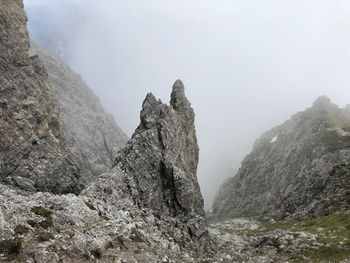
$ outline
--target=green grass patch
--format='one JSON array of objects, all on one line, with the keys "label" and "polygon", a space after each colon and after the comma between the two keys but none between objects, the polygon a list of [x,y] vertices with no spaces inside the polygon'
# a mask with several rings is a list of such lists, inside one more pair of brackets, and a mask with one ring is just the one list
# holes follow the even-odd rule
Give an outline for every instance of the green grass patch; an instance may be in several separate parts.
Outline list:
[{"label": "green grass patch", "polygon": [[345,259],[350,258],[350,249],[348,248],[343,248],[339,247],[336,245],[332,244],[332,245],[326,247],[322,247],[315,249],[310,249],[306,250],[304,255],[308,258],[308,260],[304,260],[304,262],[338,262],[341,260]]},{"label": "green grass patch", "polygon": [[[255,234],[259,234],[279,229],[281,229],[292,232],[306,232],[319,235],[318,236],[317,242],[323,245],[317,248],[305,248],[300,255],[294,254],[296,262],[339,262],[339,260],[350,258],[350,211],[342,211],[340,212],[336,212],[330,215],[304,220],[281,222],[271,222],[263,223],[259,229],[255,230]],[[291,253],[289,259],[293,259]],[[302,259],[306,257],[308,259]],[[297,238],[296,234],[295,238]]]},{"label": "green grass patch", "polygon": [[267,232],[272,231],[278,229],[287,230],[296,232],[297,231],[307,232],[311,233],[316,234],[321,232],[327,234],[331,232],[341,234],[342,238],[346,237],[350,237],[350,210],[348,211],[344,211],[336,212],[330,215],[303,220],[287,221],[268,222],[262,223],[262,226],[255,231],[262,232]]}]

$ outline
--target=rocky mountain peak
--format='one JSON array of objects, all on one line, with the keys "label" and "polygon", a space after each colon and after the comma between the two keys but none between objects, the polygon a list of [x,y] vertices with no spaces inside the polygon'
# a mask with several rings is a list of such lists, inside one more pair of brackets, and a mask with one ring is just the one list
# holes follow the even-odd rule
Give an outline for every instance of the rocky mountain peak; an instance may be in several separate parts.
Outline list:
[{"label": "rocky mountain peak", "polygon": [[176,110],[180,110],[184,108],[190,108],[190,104],[188,100],[185,95],[184,89],[184,85],[182,81],[178,79],[179,80],[176,80],[173,86],[171,96],[170,105]]},{"label": "rocky mountain peak", "polygon": [[319,112],[324,111],[328,111],[332,109],[335,105],[331,103],[331,99],[324,95],[323,95],[319,97],[313,102],[312,109],[315,111]]}]

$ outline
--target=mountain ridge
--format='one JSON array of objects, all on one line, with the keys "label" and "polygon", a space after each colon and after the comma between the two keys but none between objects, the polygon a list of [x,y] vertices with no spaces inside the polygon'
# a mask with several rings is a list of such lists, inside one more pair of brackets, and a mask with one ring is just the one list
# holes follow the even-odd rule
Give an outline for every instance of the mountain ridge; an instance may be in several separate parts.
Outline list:
[{"label": "mountain ridge", "polygon": [[[350,142],[349,138],[350,116],[347,111],[331,103],[327,97],[322,96],[316,100],[311,108],[293,115],[291,119],[265,133],[255,142],[252,152],[246,156],[236,177],[228,179],[219,191],[213,207],[214,212],[219,216],[240,215],[252,215],[269,216],[277,218],[296,218],[311,217],[328,213],[332,210],[348,208],[349,204],[346,200],[347,192],[347,168],[339,168],[349,164]],[[339,180],[344,182],[344,186],[339,186]],[[340,170],[344,173],[343,177],[338,174]]]}]

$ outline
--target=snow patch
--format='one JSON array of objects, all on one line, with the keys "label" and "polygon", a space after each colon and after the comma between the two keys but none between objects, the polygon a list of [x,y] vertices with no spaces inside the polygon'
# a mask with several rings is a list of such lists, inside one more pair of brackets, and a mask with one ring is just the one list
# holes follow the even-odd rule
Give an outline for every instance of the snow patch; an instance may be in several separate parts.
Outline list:
[{"label": "snow patch", "polygon": [[278,138],[278,134],[272,138],[270,142],[271,143],[272,143],[276,142]]}]

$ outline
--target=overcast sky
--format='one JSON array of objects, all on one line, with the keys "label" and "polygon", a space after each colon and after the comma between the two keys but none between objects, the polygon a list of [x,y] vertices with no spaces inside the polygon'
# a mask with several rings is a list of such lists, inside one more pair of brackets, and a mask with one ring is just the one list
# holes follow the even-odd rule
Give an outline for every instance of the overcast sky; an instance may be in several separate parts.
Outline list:
[{"label": "overcast sky", "polygon": [[329,96],[333,102],[345,107],[350,101],[350,1],[346,0],[201,0],[179,0],[175,1],[161,0],[60,0],[24,0],[28,12],[30,33],[37,42],[50,45],[40,39],[44,35],[53,35],[62,42],[62,54],[71,67],[83,77],[99,96],[107,111],[111,112],[124,131],[130,135],[138,124],[141,104],[148,91],[168,103],[173,82],[178,78],[182,79],[186,87],[186,93],[196,113],[196,124],[201,152],[198,175],[207,204],[211,202],[214,194],[213,190],[227,173],[227,166],[239,166],[243,158],[251,149],[255,139],[265,131],[286,120],[293,114],[310,106],[317,97],[323,94]]}]

